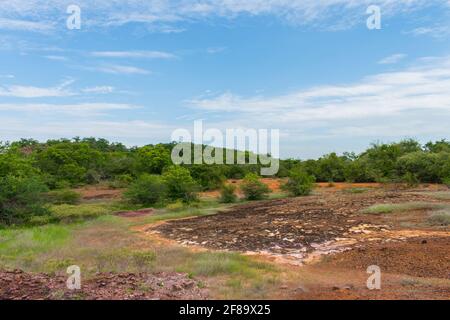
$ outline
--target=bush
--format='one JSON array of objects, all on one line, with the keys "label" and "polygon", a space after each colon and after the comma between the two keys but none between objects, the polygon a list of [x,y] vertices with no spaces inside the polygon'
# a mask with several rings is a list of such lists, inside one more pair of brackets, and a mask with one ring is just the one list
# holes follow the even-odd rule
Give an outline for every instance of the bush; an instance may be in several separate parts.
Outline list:
[{"label": "bush", "polygon": [[164,180],[161,176],[146,174],[142,174],[135,182],[131,184],[129,188],[124,194],[125,198],[126,198],[133,203],[137,204],[148,205],[152,205],[163,202],[166,198],[167,194],[167,187]]},{"label": "bush", "polygon": [[442,182],[443,182],[444,186],[445,184],[450,190],[450,177],[446,177],[448,178],[444,178]]},{"label": "bush", "polygon": [[428,224],[432,225],[433,226],[445,226],[445,227],[450,225],[450,212],[447,208],[447,210],[441,210],[436,212],[430,216],[427,220]]},{"label": "bush", "polygon": [[410,172],[408,172],[404,175],[403,180],[407,185],[407,187],[412,188],[413,188],[418,186],[420,182],[416,175]]},{"label": "bush", "polygon": [[256,174],[250,173],[245,176],[245,177],[241,186],[241,189],[244,194],[246,199],[249,200],[259,200],[263,199],[267,197],[267,194],[271,192],[268,186],[260,181],[259,177]]},{"label": "bush", "polygon": [[236,189],[237,188],[233,185],[230,184],[226,185],[226,184],[222,186],[220,196],[220,202],[225,203],[233,203],[237,201],[237,197],[235,193]]},{"label": "bush", "polygon": [[175,200],[179,199],[186,203],[188,203],[197,200],[197,196],[198,186],[194,180],[191,176],[189,170],[185,168],[178,166],[172,166],[165,170],[163,174],[163,178],[167,186],[168,196],[171,200]]},{"label": "bush", "polygon": [[36,177],[21,177],[7,176],[0,178],[0,224],[10,225],[26,223],[30,221],[33,216],[42,216],[49,213],[45,206],[45,198],[41,195],[49,190],[40,178]]},{"label": "bush", "polygon": [[133,178],[131,175],[127,174],[123,174],[115,177],[114,180],[109,182],[108,185],[110,188],[115,189],[125,188],[129,187],[132,182],[133,182]]},{"label": "bush", "polygon": [[57,190],[47,193],[47,197],[49,201],[50,202],[54,204],[77,204],[80,202],[81,196],[80,194],[76,192],[71,190],[66,189],[64,190]]},{"label": "bush", "polygon": [[302,171],[297,169],[290,171],[289,176],[287,183],[283,185],[283,189],[287,191],[294,196],[304,196],[309,195],[312,191],[314,187],[315,178]]}]

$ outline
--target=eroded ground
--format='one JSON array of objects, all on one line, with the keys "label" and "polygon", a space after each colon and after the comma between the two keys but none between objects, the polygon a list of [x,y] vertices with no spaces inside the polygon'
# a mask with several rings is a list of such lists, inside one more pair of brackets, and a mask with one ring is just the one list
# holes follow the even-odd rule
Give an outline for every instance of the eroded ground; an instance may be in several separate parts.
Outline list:
[{"label": "eroded ground", "polygon": [[401,232],[402,228],[398,226],[393,222],[388,223],[378,217],[361,214],[361,210],[374,204],[387,203],[426,202],[439,202],[439,200],[418,193],[396,192],[387,192],[378,190],[361,194],[348,194],[332,192],[322,192],[316,195],[302,198],[286,199],[267,201],[239,206],[233,210],[215,215],[182,220],[170,221],[161,225],[155,229],[151,228],[147,231],[158,233],[165,237],[186,245],[197,245],[212,249],[231,250],[245,252],[255,252],[288,256],[297,257],[299,262],[311,252],[339,249],[333,247],[362,241],[367,242],[381,240],[394,240],[406,238],[412,236]]},{"label": "eroded ground", "polygon": [[[450,200],[435,197],[429,190],[388,190],[377,188],[360,193],[342,192],[335,188],[321,188],[315,195],[307,197],[266,201],[238,206],[232,210],[214,215],[166,222],[156,227],[151,226],[147,229],[148,233],[170,239],[184,246],[214,250],[237,251],[267,259],[278,264],[296,266],[302,285],[298,286],[299,280],[289,281],[274,295],[286,299],[450,299],[450,229],[444,226],[431,226],[426,222],[431,213],[429,209],[416,209],[390,214],[367,214],[362,211],[375,204],[423,203],[449,205]],[[384,291],[368,291],[365,282],[368,276],[366,270],[369,265],[378,265],[384,274]],[[320,273],[329,274],[328,279]]]}]

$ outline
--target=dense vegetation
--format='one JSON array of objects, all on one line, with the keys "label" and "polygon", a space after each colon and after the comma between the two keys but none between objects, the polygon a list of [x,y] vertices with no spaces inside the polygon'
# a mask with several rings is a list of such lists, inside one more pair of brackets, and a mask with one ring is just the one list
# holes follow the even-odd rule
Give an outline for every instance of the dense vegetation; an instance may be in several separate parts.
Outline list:
[{"label": "dense vegetation", "polygon": [[[152,145],[129,148],[120,143],[111,143],[105,139],[85,138],[70,139],[50,140],[43,143],[30,139],[24,139],[10,143],[0,143],[0,224],[14,224],[27,222],[30,216],[44,215],[46,211],[43,202],[75,204],[78,200],[77,196],[70,193],[69,188],[90,184],[105,182],[112,188],[128,188],[126,195],[131,202],[142,204],[156,204],[164,200],[189,202],[195,200],[196,191],[222,188],[224,180],[231,178],[246,178],[242,190],[248,199],[263,198],[267,192],[258,182],[257,175],[260,171],[260,165],[193,165],[173,166],[171,159],[171,152],[176,143]],[[422,182],[429,183],[443,183],[450,186],[450,142],[443,140],[422,145],[413,140],[405,140],[398,143],[384,144],[374,144],[361,154],[347,153],[340,155],[332,153],[315,160],[297,160],[293,159],[281,160],[277,177],[290,177],[286,188],[294,195],[308,194],[313,181],[322,182],[402,182],[412,185]],[[234,202],[234,190],[224,188],[221,193],[224,202]]]}]

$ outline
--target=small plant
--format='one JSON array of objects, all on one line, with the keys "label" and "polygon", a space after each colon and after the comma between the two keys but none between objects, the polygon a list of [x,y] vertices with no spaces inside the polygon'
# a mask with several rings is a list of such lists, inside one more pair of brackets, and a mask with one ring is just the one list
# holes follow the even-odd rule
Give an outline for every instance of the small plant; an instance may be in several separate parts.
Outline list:
[{"label": "small plant", "polygon": [[54,204],[70,204],[74,205],[79,203],[81,199],[81,195],[78,193],[74,191],[67,189],[63,189],[65,190],[57,190],[48,192],[47,195],[49,202],[53,203]]},{"label": "small plant", "polygon": [[176,202],[168,204],[166,207],[167,210],[172,212],[176,212],[184,210],[186,206],[181,200],[177,200]]},{"label": "small plant", "polygon": [[132,182],[133,182],[133,178],[131,175],[127,174],[122,174],[124,175],[119,175],[114,178],[114,180],[110,181],[108,184],[109,187],[113,189],[118,189],[125,188],[129,187]]},{"label": "small plant", "polygon": [[442,181],[444,185],[446,185],[450,190],[450,177],[446,177],[448,178],[444,178]]},{"label": "small plant", "polygon": [[234,203],[237,201],[237,197],[235,193],[236,192],[236,188],[234,185],[230,184],[224,184],[221,189],[220,196],[220,202],[225,203]]},{"label": "small plant", "polygon": [[167,187],[165,182],[161,176],[145,174],[138,178],[135,182],[131,184],[129,188],[124,194],[125,198],[131,202],[136,204],[149,205],[154,205],[162,202],[166,199],[167,195]]},{"label": "small plant", "polygon": [[428,224],[432,225],[433,226],[445,226],[445,227],[450,225],[450,211],[448,210],[441,210],[432,214],[427,220]]},{"label": "small plant", "polygon": [[371,189],[369,188],[356,187],[354,188],[344,189],[343,191],[344,193],[355,194],[359,194],[367,192]]},{"label": "small plant", "polygon": [[260,181],[259,177],[256,174],[250,173],[245,176],[245,177],[241,186],[241,189],[245,196],[246,200],[261,200],[266,198],[271,191],[267,185]]},{"label": "small plant", "polygon": [[420,182],[416,175],[410,172],[408,172],[403,176],[403,180],[406,184],[408,188],[414,188],[418,186]]},{"label": "small plant", "polygon": [[311,176],[300,170],[292,170],[289,174],[289,178],[286,184],[283,185],[282,188],[287,191],[294,196],[305,196],[310,194],[314,188],[315,178]]}]

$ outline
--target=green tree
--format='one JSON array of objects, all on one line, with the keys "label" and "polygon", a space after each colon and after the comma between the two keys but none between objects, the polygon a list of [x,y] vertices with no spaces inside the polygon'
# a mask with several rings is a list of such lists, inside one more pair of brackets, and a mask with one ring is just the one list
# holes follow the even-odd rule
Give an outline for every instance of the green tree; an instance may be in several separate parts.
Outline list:
[{"label": "green tree", "polygon": [[48,214],[48,210],[45,206],[45,201],[46,197],[42,194],[48,191],[47,187],[45,185],[37,176],[31,177],[23,177],[8,175],[0,178],[0,223],[6,225],[16,225],[29,222],[32,217],[36,216],[40,216]]},{"label": "green tree", "polygon": [[168,196],[171,200],[175,200],[179,199],[187,203],[197,200],[197,192],[199,188],[197,184],[190,174],[189,170],[183,167],[179,166],[172,166],[163,171],[163,178],[167,186],[168,190]]},{"label": "green tree", "polygon": [[267,185],[260,181],[260,179],[257,174],[252,173],[248,173],[243,180],[241,187],[241,189],[245,196],[246,200],[260,200],[266,198],[271,191]]},{"label": "green tree", "polygon": [[157,174],[161,174],[165,168],[172,164],[171,157],[171,152],[163,145],[160,144],[155,146],[145,146],[137,150],[138,160],[138,172],[143,173]]},{"label": "green tree", "polygon": [[315,177],[309,175],[303,171],[298,169],[294,169],[290,171],[288,181],[283,185],[283,189],[287,191],[294,196],[304,196],[309,195],[312,191],[314,187]]},{"label": "green tree", "polygon": [[167,192],[168,188],[163,178],[157,175],[143,174],[136,181],[132,183],[128,189],[124,194],[125,197],[133,203],[145,205],[152,205],[156,204],[161,203],[165,200],[167,196]]}]

